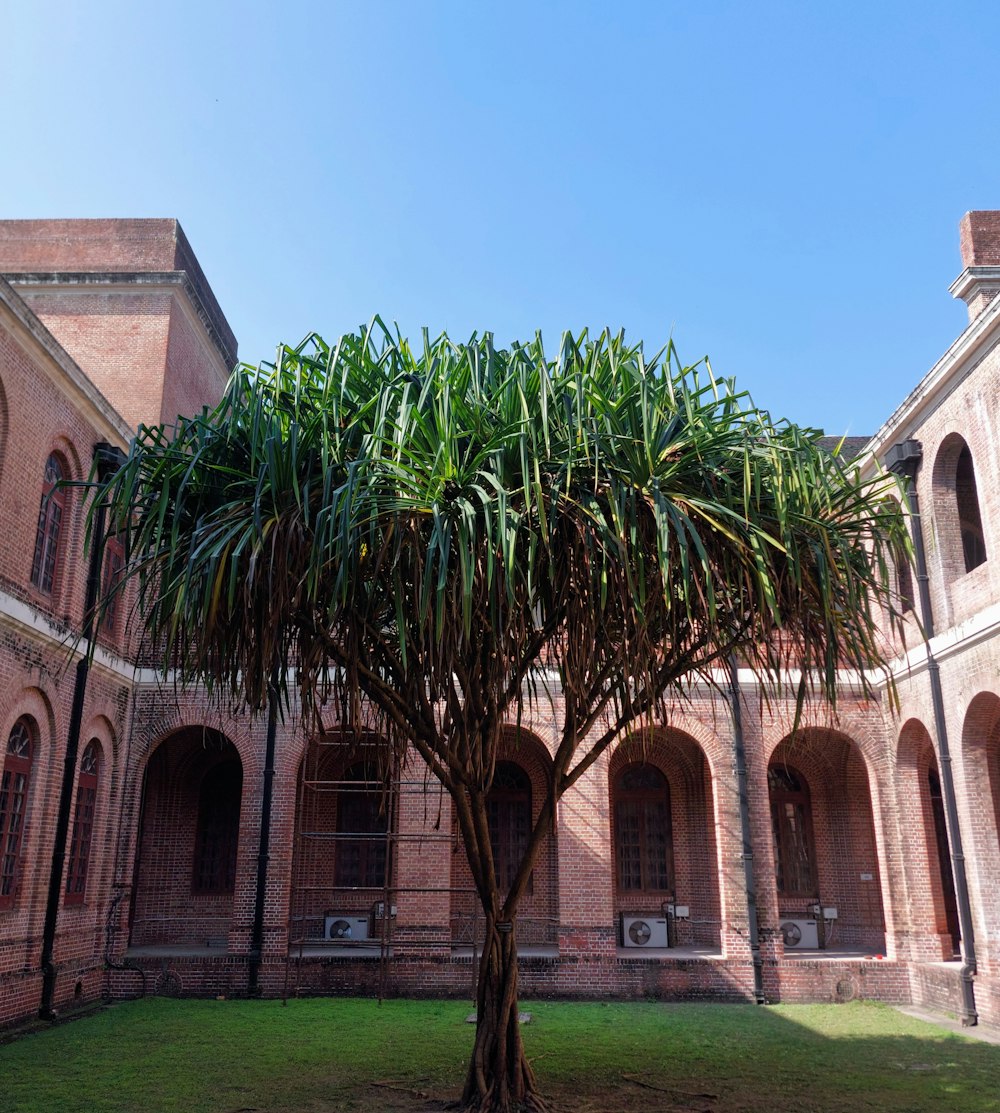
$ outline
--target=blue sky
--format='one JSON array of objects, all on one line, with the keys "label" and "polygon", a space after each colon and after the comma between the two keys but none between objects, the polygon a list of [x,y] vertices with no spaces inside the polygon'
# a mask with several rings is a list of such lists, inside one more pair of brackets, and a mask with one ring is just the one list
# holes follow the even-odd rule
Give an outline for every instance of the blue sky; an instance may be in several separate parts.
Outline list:
[{"label": "blue sky", "polygon": [[312,4],[34,0],[5,10],[0,65],[4,118],[0,212],[4,217],[175,216],[180,219],[239,339],[241,356],[254,363],[314,329],[331,338],[380,312],[414,335],[424,324],[458,338],[489,328],[504,342],[542,330],[554,350],[561,329],[612,325],[656,348],[672,335],[687,362],[704,356],[776,414],[842,434],[874,432],[965,325],[966,309],[946,289],[960,269],[957,224],[964,210],[1000,207],[1000,113],[995,109],[1000,5],[981,3],[588,3],[367,2]]}]

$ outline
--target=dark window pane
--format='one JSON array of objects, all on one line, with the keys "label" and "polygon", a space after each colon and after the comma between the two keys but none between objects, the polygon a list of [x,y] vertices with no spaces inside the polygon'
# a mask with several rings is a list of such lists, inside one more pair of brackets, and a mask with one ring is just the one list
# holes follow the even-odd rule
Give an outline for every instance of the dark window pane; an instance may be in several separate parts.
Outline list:
[{"label": "dark window pane", "polygon": [[192,890],[198,893],[230,893],[234,890],[238,843],[242,782],[242,770],[238,760],[228,759],[215,766],[204,775],[200,794]]},{"label": "dark window pane", "polygon": [[530,779],[520,766],[512,762],[499,762],[496,767],[493,784],[487,802],[487,818],[498,885],[502,892],[510,889],[527,849],[531,831],[532,809]]},{"label": "dark window pane", "polygon": [[335,884],[339,887],[381,888],[385,883],[387,852],[387,819],[383,805],[383,795],[376,769],[366,763],[357,763],[347,770],[343,780],[352,782],[339,790],[337,806],[337,830],[340,835],[352,836],[337,840],[335,868]]},{"label": "dark window pane", "polygon": [[956,469],[956,499],[959,518],[965,570],[969,572],[984,563],[987,557],[974,468],[972,456],[968,446],[964,446],[959,454]]}]

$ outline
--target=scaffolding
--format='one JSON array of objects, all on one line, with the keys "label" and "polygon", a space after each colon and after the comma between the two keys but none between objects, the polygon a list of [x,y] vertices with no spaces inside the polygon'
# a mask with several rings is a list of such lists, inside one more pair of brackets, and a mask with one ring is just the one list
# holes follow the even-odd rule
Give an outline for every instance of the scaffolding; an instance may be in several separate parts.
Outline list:
[{"label": "scaffolding", "polygon": [[[363,959],[378,962],[378,1000],[384,1000],[393,950],[406,944],[471,960],[472,996],[486,924],[474,886],[452,884],[451,867],[439,884],[414,884],[399,875],[400,850],[408,845],[446,844],[456,853],[459,849],[449,797],[439,795],[437,823],[401,831],[400,813],[424,810],[433,798],[427,777],[411,777],[398,759],[386,769],[378,768],[376,747],[354,737],[335,734],[314,738],[308,746],[298,787],[289,910],[284,997],[301,995],[306,962],[319,958]],[[435,897],[447,901],[447,913],[431,924],[410,922],[399,928],[396,907]],[[518,916],[526,944],[555,949],[557,921],[555,916]]]}]

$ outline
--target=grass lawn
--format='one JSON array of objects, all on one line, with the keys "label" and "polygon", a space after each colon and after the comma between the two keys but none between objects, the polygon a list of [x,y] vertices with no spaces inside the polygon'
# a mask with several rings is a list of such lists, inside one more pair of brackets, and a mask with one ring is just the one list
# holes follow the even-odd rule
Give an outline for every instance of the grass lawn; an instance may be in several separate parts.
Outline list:
[{"label": "grass lawn", "polygon": [[[158,998],[122,1005],[0,1046],[0,1109],[5,1113],[98,1113],[180,1111],[187,1113],[313,1113],[438,1110],[459,1092],[472,1039],[468,1003],[326,999],[275,1001],[186,1001]],[[559,1113],[610,1113],[695,1110],[716,1113],[891,1111],[895,1113],[1000,1113],[1000,1047],[968,1040],[878,1005],[780,1006],[541,1002],[522,1005],[534,1015],[524,1037],[543,1092]]]}]

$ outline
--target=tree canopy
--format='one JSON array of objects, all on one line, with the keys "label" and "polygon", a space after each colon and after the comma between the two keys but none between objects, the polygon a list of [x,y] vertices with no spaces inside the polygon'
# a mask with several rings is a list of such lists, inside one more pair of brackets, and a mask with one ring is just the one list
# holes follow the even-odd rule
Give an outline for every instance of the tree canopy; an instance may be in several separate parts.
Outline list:
[{"label": "tree canopy", "polygon": [[[516,1025],[516,954],[506,936],[558,799],[625,729],[655,721],[670,700],[736,657],[772,691],[794,669],[797,699],[811,688],[835,702],[838,670],[853,669],[866,686],[881,654],[880,627],[891,607],[887,558],[906,536],[886,477],[869,477],[821,447],[818,432],[775,421],[703,364],[684,367],[671,344],[651,358],[621,335],[564,336],[554,357],[546,355],[541,339],[499,350],[488,333],[460,345],[443,336],[414,346],[376,321],[330,346],[314,335],[296,348],[280,348],[275,365],[237,368],[219,405],[169,427],[142,427],[122,468],[104,489],[114,531],[125,538],[129,577],[139,579],[141,618],[163,664],[188,680],[218,686],[251,711],[296,692],[306,710],[333,706],[344,725],[377,731],[389,753],[415,750],[450,793],[488,926],[480,975],[480,1029],[464,1099],[470,1107],[503,1109],[535,1100]],[[484,810],[503,729],[558,687],[562,708],[548,796],[510,891],[498,891]]]}]

